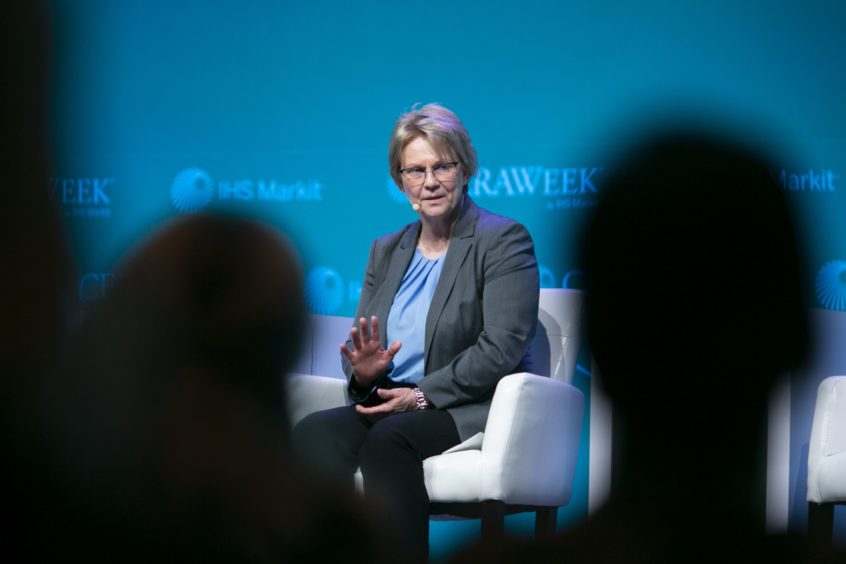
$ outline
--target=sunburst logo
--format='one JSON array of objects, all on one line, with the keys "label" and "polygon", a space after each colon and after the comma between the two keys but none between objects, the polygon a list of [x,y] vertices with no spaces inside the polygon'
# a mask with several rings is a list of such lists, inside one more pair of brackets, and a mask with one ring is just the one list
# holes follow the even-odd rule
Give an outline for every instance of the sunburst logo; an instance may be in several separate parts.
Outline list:
[{"label": "sunburst logo", "polygon": [[196,212],[206,207],[209,203],[213,195],[214,187],[210,177],[203,169],[192,167],[180,172],[175,178],[171,186],[170,195],[173,205],[179,210],[186,213]]},{"label": "sunburst logo", "polygon": [[327,315],[335,313],[342,306],[344,293],[344,282],[337,272],[327,267],[319,266],[312,269],[306,277],[305,286],[306,298],[311,311],[318,314]]},{"label": "sunburst logo", "polygon": [[846,310],[846,261],[840,260],[832,260],[825,264],[819,271],[817,275],[815,284],[817,296],[821,304],[828,309],[842,311]]}]

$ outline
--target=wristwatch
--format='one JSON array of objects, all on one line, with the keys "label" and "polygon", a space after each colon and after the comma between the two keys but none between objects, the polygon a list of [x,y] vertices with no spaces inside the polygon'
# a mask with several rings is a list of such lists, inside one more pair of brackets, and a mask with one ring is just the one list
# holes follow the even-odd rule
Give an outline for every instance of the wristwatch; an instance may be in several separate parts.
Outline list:
[{"label": "wristwatch", "polygon": [[414,391],[416,398],[416,409],[421,410],[430,409],[431,405],[425,397],[422,391],[418,387],[414,387]]}]

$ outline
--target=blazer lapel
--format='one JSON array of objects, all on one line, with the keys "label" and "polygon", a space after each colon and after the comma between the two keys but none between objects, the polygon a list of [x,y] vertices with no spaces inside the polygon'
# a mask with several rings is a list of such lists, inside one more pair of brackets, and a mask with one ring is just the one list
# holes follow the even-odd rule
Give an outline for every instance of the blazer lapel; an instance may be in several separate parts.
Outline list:
[{"label": "blazer lapel", "polygon": [[425,332],[425,351],[424,368],[429,365],[429,361],[432,351],[431,344],[439,319],[466,257],[474,242],[475,228],[479,213],[479,209],[465,193],[464,206],[460,217],[454,229],[450,244],[427,316]]},{"label": "blazer lapel", "polygon": [[408,228],[388,261],[388,266],[384,281],[381,285],[381,291],[383,298],[376,301],[377,306],[374,312],[379,321],[381,345],[387,349],[387,322],[390,309],[403,277],[414,254],[420,226],[419,220]]}]

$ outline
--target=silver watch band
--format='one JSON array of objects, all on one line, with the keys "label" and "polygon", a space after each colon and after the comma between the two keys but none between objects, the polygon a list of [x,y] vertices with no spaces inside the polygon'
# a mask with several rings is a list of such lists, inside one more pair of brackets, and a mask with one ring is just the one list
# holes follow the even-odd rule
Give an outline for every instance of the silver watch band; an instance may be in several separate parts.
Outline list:
[{"label": "silver watch band", "polygon": [[429,409],[430,405],[428,401],[425,397],[423,393],[419,388],[415,387],[414,390],[416,398],[416,410],[422,410]]}]

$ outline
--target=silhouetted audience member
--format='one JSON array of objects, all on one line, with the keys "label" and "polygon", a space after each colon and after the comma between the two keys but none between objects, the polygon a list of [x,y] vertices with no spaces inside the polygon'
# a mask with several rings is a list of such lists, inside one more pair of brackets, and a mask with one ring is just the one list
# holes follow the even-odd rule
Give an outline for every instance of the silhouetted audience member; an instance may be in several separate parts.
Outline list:
[{"label": "silhouetted audience member", "polygon": [[51,75],[51,16],[45,2],[33,0],[26,2],[5,2],[0,5],[0,179],[0,258],[3,268],[0,277],[0,436],[4,449],[0,462],[0,479],[3,485],[0,518],[4,524],[0,536],[0,552],[7,559],[15,555],[18,562],[35,559],[27,555],[32,546],[43,544],[53,495],[45,476],[42,447],[35,429],[34,398],[45,376],[55,371],[66,340],[73,300],[74,265],[55,203],[51,201],[47,182],[52,174],[52,153],[50,140],[52,100]]},{"label": "silhouetted audience member", "polygon": [[68,559],[149,561],[381,561],[382,542],[377,544],[371,516],[329,485],[314,481],[295,464],[288,448],[288,428],[282,378],[298,354],[306,323],[301,272],[293,251],[269,227],[244,219],[199,214],[172,223],[141,243],[118,270],[118,280],[104,299],[90,312],[74,336],[64,370],[48,387],[45,405],[46,435],[55,439],[54,469],[63,495],[55,501],[67,523],[54,534]]},{"label": "silhouetted audience member", "polygon": [[301,276],[294,254],[272,231],[249,221],[206,216],[192,217],[155,234],[121,269],[122,279],[71,335],[76,326],[75,267],[56,203],[51,200],[48,182],[53,173],[50,116],[52,112],[51,11],[47,2],[5,2],[0,9],[0,102],[0,212],[0,246],[4,269],[0,282],[0,437],[5,447],[0,469],[3,485],[0,543],[3,559],[18,562],[199,561],[238,562],[386,561],[390,543],[375,536],[374,517],[331,486],[314,481],[291,460],[281,378],[297,353],[305,326]]},{"label": "silhouetted audience member", "polygon": [[590,519],[547,542],[509,541],[500,546],[478,546],[461,553],[455,561],[667,562],[775,561],[780,562],[835,561],[835,556],[795,535],[765,535],[765,441],[768,399],[776,379],[805,360],[810,341],[802,288],[804,269],[800,238],[786,198],[773,177],[774,165],[763,152],[727,138],[679,130],[653,134],[622,155],[611,171],[580,240],[580,260],[584,270],[588,340],[600,372],[600,381],[614,405],[614,482],[609,503]]}]

